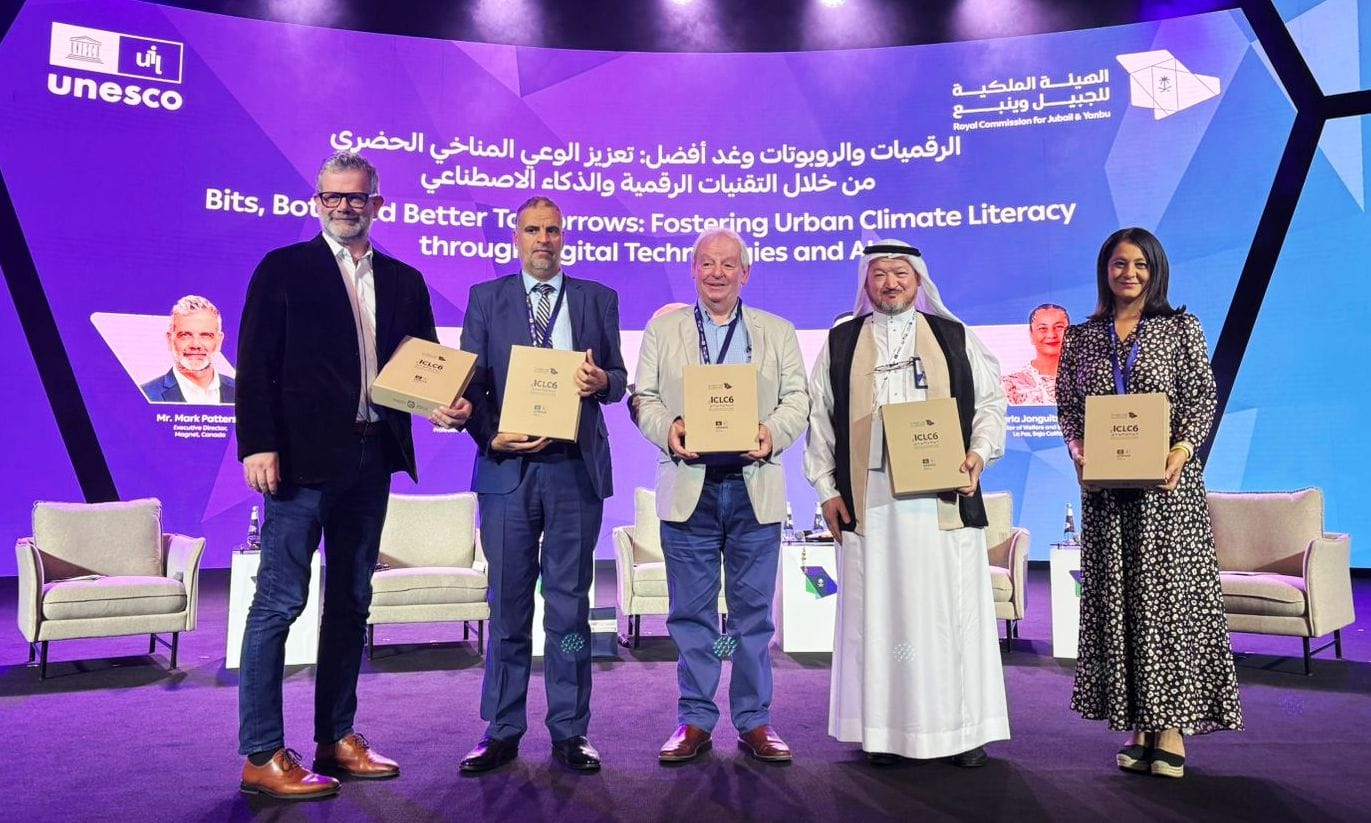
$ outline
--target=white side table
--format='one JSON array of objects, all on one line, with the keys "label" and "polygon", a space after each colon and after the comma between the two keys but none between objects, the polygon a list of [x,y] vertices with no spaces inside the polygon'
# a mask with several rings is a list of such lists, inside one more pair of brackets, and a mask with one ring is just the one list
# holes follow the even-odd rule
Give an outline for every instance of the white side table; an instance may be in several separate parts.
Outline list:
[{"label": "white side table", "polygon": [[1079,630],[1080,592],[1080,544],[1065,544],[1057,543],[1052,545],[1050,557],[1050,574],[1053,657],[1075,659],[1077,655]]},{"label": "white side table", "polygon": [[[255,594],[257,574],[260,563],[260,551],[234,551],[232,555],[225,667],[229,669],[239,669],[242,643],[249,609]],[[304,610],[290,628],[285,647],[285,665],[304,665],[316,663],[317,657],[320,620],[321,552],[315,551],[311,560],[308,596]]]},{"label": "white side table", "polygon": [[833,581],[838,582],[838,570],[834,543],[820,543],[782,542],[781,546],[776,590],[773,605],[773,618],[776,628],[775,642],[783,652],[832,652],[837,608],[837,593],[821,593],[809,582],[801,566],[821,567]]}]

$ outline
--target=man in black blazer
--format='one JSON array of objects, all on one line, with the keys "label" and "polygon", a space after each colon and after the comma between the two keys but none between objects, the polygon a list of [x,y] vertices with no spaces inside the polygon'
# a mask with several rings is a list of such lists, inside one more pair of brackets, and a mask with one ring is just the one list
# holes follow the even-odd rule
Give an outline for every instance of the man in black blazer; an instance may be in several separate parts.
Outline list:
[{"label": "man in black blazer", "polygon": [[[490,632],[480,714],[489,724],[481,741],[459,764],[463,772],[487,771],[513,759],[527,726],[525,707],[531,664],[535,583],[541,575],[545,612],[544,676],[554,756],[573,770],[594,771],[600,767],[599,755],[587,740],[591,674],[588,611],[595,549],[601,525],[604,499],[613,494],[608,438],[600,405],[618,402],[625,395],[626,375],[619,342],[617,293],[602,284],[564,275],[559,257],[564,244],[561,210],[546,197],[533,197],[517,209],[514,238],[523,271],[472,286],[461,338],[462,349],[477,354],[477,370],[467,394],[474,406],[468,427],[478,449],[473,488],[478,493],[483,548],[490,562]],[[500,414],[512,345],[539,346],[587,353],[574,378],[582,401],[576,442],[555,442],[501,429]],[[460,423],[436,412],[433,422],[451,426]]]},{"label": "man in black blazer", "polygon": [[[340,784],[332,777],[383,778],[398,776],[398,765],[376,753],[354,727],[356,687],[371,596],[371,584],[393,471],[405,470],[417,480],[409,415],[371,404],[370,384],[405,335],[437,341],[428,289],[419,271],[372,248],[368,231],[381,203],[375,169],[359,155],[340,152],[327,159],[319,174],[316,200],[323,232],[314,239],[268,252],[250,280],[240,331],[236,409],[238,449],[248,484],[265,495],[260,568],[242,647],[239,697],[240,753],[247,756],[240,789],[287,799],[304,799],[335,794]],[[311,771],[284,742],[281,696],[287,630],[306,604],[312,554],[323,536],[328,553],[315,689],[315,757]],[[464,423],[471,404],[462,402],[447,412],[457,425]]]}]

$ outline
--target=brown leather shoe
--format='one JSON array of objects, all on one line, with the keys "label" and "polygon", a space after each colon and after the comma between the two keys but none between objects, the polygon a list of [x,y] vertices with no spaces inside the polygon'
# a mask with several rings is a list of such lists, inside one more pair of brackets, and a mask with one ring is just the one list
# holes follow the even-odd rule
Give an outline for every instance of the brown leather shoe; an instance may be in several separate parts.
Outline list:
[{"label": "brown leather shoe", "polygon": [[711,748],[712,744],[710,732],[688,724],[681,724],[669,739],[664,743],[659,752],[659,761],[666,763],[690,761]]},{"label": "brown leather shoe", "polygon": [[738,737],[739,747],[746,751],[753,757],[760,760],[770,762],[788,762],[792,760],[792,755],[788,746],[779,736],[770,725],[762,725]]},{"label": "brown leather shoe", "polygon": [[397,763],[376,753],[363,735],[353,732],[335,743],[318,745],[313,766],[315,771],[358,779],[387,779],[399,776],[399,767]]},{"label": "brown leather shoe", "polygon": [[261,766],[254,766],[249,759],[243,768],[240,790],[248,794],[263,794],[283,800],[309,800],[330,797],[338,793],[340,784],[336,779],[317,774],[303,767],[299,754],[293,749],[283,748],[276,751],[269,762]]}]

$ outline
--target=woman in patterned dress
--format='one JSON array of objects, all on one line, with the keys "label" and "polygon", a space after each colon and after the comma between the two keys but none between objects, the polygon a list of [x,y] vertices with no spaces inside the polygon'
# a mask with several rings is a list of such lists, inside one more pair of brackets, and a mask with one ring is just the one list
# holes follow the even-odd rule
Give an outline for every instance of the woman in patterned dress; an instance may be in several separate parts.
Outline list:
[{"label": "woman in patterned dress", "polygon": [[1155,489],[1098,489],[1082,484],[1082,574],[1079,652],[1071,707],[1088,719],[1106,719],[1112,729],[1133,731],[1116,760],[1127,771],[1180,778],[1185,758],[1184,736],[1242,727],[1242,718],[1201,467],[1193,452],[1209,433],[1216,407],[1215,383],[1201,326],[1195,316],[1168,304],[1169,267],[1165,253],[1154,235],[1137,227],[1114,232],[1102,246],[1097,261],[1098,305],[1088,321],[1067,329],[1058,373],[1057,394],[1060,425],[1079,478],[1084,462],[1084,397],[1116,393],[1116,380],[1127,393],[1166,392],[1171,406],[1171,443],[1164,483]]}]

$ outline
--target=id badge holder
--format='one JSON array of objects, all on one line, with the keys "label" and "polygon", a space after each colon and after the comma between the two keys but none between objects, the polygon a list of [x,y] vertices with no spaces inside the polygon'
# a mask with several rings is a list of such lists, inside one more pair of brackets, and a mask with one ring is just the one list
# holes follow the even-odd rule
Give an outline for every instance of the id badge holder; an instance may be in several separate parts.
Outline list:
[{"label": "id badge holder", "polygon": [[928,386],[927,376],[920,358],[916,356],[913,359],[913,365],[915,380],[915,388],[927,390]]}]

